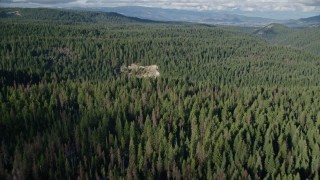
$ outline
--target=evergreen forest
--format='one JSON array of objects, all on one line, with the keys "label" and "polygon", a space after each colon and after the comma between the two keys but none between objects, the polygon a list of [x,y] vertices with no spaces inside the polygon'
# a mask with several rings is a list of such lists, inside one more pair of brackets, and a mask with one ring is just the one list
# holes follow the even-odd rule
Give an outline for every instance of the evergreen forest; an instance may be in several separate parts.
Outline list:
[{"label": "evergreen forest", "polygon": [[[41,9],[10,9],[0,8],[0,179],[319,179],[320,166],[320,57],[314,46],[309,50],[307,45],[300,48],[279,44],[275,45],[264,39],[251,34],[226,27],[187,23],[173,23],[157,22],[127,17],[114,13],[100,13],[84,11]],[[158,65],[160,76],[156,78],[143,78],[121,72],[121,68],[132,64],[147,65]],[[320,28],[303,30],[311,34]]]}]

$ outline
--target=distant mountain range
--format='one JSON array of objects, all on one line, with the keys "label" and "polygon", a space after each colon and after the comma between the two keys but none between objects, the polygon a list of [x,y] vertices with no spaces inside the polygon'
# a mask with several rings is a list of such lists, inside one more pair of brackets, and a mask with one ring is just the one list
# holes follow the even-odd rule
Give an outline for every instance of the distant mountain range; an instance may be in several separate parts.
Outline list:
[{"label": "distant mountain range", "polygon": [[307,22],[316,23],[314,22],[319,23],[320,21],[320,15],[318,16],[316,16],[302,19],[300,20]]},{"label": "distant mountain range", "polygon": [[[320,16],[313,17],[295,20],[279,20],[257,17],[252,17],[234,14],[228,14],[227,12],[209,11],[196,11],[188,10],[168,9],[133,6],[128,6],[126,7],[112,7],[90,8],[81,8],[77,7],[71,8],[73,10],[38,8],[34,9],[22,8],[0,8],[0,18],[11,18],[22,19],[45,20],[51,20],[75,22],[106,22],[110,23],[143,22],[151,22],[155,23],[160,22],[183,22],[198,23],[214,25],[228,25],[250,27],[263,27],[272,24],[282,24],[286,26],[295,28],[316,27],[320,27]],[[32,12],[36,9],[36,13]]]},{"label": "distant mountain range", "polygon": [[[307,27],[320,27],[320,15],[318,16],[317,16],[306,18],[300,19],[293,23],[293,27],[294,26]],[[292,24],[289,23],[288,25],[290,26],[291,25],[292,27]]]},{"label": "distant mountain range", "polygon": [[76,8],[78,9],[94,11],[113,12],[119,13],[128,16],[158,21],[165,21],[188,22],[198,23],[213,24],[231,25],[244,26],[264,26],[271,23],[283,23],[284,21],[277,20],[257,17],[250,17],[241,15],[233,14],[229,14],[224,12],[212,11],[195,11],[189,10],[169,9],[157,8],[134,6],[127,6],[125,7],[113,7],[91,8]]},{"label": "distant mountain range", "polygon": [[201,11],[189,10],[169,9],[135,6],[125,6],[123,7],[112,7],[90,8],[76,8],[78,9],[94,11],[111,12],[115,12],[126,16],[135,17],[143,19],[147,19],[157,21],[165,21],[188,22],[221,25],[245,26],[258,27],[262,27],[274,23],[284,24],[289,27],[299,28],[300,27],[310,27],[319,26],[320,22],[320,16],[318,16],[307,18],[295,20],[280,20],[272,19],[257,17],[253,17],[235,14],[231,14],[227,12],[219,11]]}]

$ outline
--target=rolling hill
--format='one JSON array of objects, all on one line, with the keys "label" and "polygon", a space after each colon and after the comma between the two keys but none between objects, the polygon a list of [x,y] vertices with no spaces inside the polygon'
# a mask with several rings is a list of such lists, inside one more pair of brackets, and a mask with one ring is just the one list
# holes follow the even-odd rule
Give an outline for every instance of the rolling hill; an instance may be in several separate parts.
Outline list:
[{"label": "rolling hill", "polygon": [[314,54],[320,55],[320,29],[316,27],[311,28],[295,29],[289,28],[283,25],[279,24],[271,24],[263,28],[257,30],[253,33],[256,37],[257,36],[261,37],[274,44],[284,46],[296,48],[301,49]]},{"label": "rolling hill", "polygon": [[143,23],[154,22],[154,21],[142,19],[134,17],[129,17],[113,12],[97,12],[89,11],[67,10],[59,9],[37,8],[0,8],[0,18],[3,19],[16,20],[14,21],[21,20],[48,21],[68,22],[71,23]]},{"label": "rolling hill", "polygon": [[256,35],[272,41],[273,40],[280,38],[278,37],[288,33],[292,33],[290,32],[294,31],[284,25],[280,24],[270,24],[266,26],[253,32],[253,34],[255,34]]},{"label": "rolling hill", "polygon": [[315,16],[307,18],[300,19],[301,21],[314,23],[318,23],[319,25],[320,21],[320,14],[319,16]]},{"label": "rolling hill", "polygon": [[301,28],[316,27],[320,27],[320,14],[319,16],[315,16],[307,18],[304,18],[296,20],[292,20],[286,23],[287,26],[294,28]]}]

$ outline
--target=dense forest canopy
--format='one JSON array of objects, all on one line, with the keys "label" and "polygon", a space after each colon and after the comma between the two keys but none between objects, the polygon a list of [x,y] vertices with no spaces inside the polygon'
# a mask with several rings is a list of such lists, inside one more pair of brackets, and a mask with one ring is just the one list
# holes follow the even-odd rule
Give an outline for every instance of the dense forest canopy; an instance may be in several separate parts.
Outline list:
[{"label": "dense forest canopy", "polygon": [[[117,16],[119,24],[108,19],[109,15],[98,13],[95,17],[107,16],[100,21],[78,21],[73,19],[75,13],[92,18],[91,12],[80,12],[37,9],[15,9],[21,16],[25,12],[31,13],[28,18],[17,20],[18,17],[3,17],[11,9],[0,9],[3,16],[0,21],[0,179],[64,179],[68,178],[137,179],[147,178],[154,179],[174,178],[179,179],[263,179],[318,179],[320,167],[319,131],[320,125],[320,57],[316,54],[295,48],[271,45],[266,41],[251,35],[227,28],[194,24],[177,23],[127,22],[127,17]],[[161,76],[156,78],[137,78],[120,72],[120,68],[134,63],[142,65],[158,65]],[[40,24],[37,20],[37,12],[49,15]],[[61,12],[66,20],[55,19]]]}]

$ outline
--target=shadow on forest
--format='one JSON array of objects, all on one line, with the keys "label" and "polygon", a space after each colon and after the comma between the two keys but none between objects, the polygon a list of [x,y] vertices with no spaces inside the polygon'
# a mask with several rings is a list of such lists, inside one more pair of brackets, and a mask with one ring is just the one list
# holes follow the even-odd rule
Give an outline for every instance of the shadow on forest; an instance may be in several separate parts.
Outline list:
[{"label": "shadow on forest", "polygon": [[25,71],[17,70],[19,71],[11,72],[13,71],[0,70],[0,84],[2,84],[5,86],[13,86],[14,84],[18,85],[19,84],[27,85],[28,84],[35,84],[40,82],[41,80],[40,76],[36,74],[31,74]]}]

